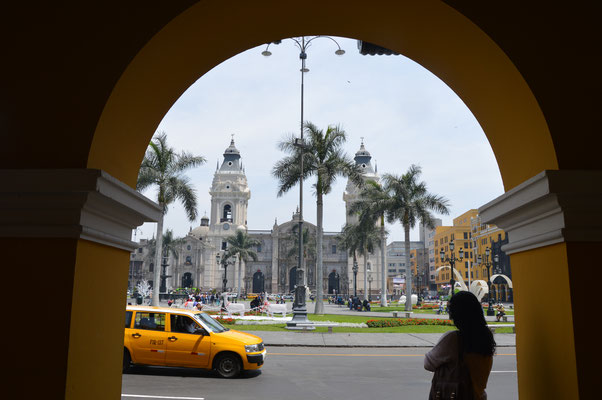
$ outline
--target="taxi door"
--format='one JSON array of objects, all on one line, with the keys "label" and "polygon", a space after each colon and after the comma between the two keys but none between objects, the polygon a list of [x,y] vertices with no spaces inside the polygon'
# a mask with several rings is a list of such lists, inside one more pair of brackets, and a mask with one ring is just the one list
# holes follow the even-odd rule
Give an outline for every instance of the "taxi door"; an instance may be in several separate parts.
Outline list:
[{"label": "taxi door", "polygon": [[131,355],[134,363],[153,365],[165,365],[166,338],[167,334],[165,327],[166,314],[159,312],[151,312],[137,311],[135,317],[133,329],[127,329],[129,336],[129,342],[131,346],[132,353]]},{"label": "taxi door", "polygon": [[171,314],[170,319],[170,331],[167,336],[166,365],[173,366],[180,366],[202,368],[207,368],[209,365],[209,360],[211,352],[211,338],[207,332],[195,321],[187,315]]}]

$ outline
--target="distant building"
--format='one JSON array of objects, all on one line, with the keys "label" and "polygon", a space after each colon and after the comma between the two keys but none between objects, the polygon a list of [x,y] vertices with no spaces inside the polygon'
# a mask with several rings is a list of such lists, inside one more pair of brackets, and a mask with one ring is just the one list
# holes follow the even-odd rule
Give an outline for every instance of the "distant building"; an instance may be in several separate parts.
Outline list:
[{"label": "distant building", "polygon": [[[296,283],[297,255],[296,246],[296,229],[298,225],[298,213],[293,213],[291,220],[280,224],[275,222],[270,230],[252,230],[247,227],[248,203],[251,197],[240,153],[233,140],[223,154],[223,162],[217,166],[209,193],[211,197],[211,216],[203,216],[199,225],[178,241],[176,256],[170,253],[165,271],[168,289],[185,288],[194,288],[205,291],[222,289],[224,279],[227,279],[227,290],[237,290],[239,262],[227,267],[227,276],[223,265],[216,260],[219,253],[222,258],[227,248],[226,238],[240,229],[246,230],[248,234],[261,243],[254,249],[259,259],[242,264],[241,279],[241,291],[245,293],[266,292],[287,293],[293,290]],[[340,232],[323,232],[323,277],[317,277],[315,249],[309,249],[304,257],[307,283],[312,292],[321,282],[325,293],[348,293],[353,284],[352,260],[336,239]],[[130,288],[142,280],[146,280],[154,287],[153,277],[154,263],[151,245],[153,241],[141,240],[139,248],[130,256]],[[381,263],[380,250],[367,256],[367,274],[373,278],[371,287],[376,294],[381,288]],[[366,179],[378,180],[376,169],[372,167],[371,156],[362,143],[355,157],[356,163],[362,167]],[[351,202],[359,200],[359,189],[349,182],[343,197],[347,210]],[[363,257],[358,258],[360,268],[357,278],[358,293],[366,291],[364,284]],[[304,220],[304,229],[308,229],[310,238],[315,238],[317,227]],[[347,216],[347,222],[354,222],[354,216]]]},{"label": "distant building", "polygon": [[[444,266],[449,266],[449,262],[442,262],[440,258],[440,253],[442,249],[445,256],[450,257],[451,255],[450,242],[453,241],[455,246],[454,251],[456,259],[458,258],[460,248],[462,248],[464,253],[464,257],[462,261],[457,260],[453,268],[458,271],[465,283],[468,283],[468,271],[471,269],[473,257],[473,243],[471,239],[471,218],[475,218],[478,213],[477,209],[471,209],[453,220],[453,226],[441,226],[437,227],[434,237],[435,254],[436,258],[435,265],[435,280],[438,290],[447,289],[451,278],[451,270]],[[460,281],[456,274],[453,280]]]}]

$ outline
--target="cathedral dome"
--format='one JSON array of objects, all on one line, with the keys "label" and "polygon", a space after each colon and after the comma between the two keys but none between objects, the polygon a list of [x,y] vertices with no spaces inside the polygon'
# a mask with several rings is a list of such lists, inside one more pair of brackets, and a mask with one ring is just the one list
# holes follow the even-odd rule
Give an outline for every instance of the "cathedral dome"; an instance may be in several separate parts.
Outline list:
[{"label": "cathedral dome", "polygon": [[198,239],[204,237],[208,234],[209,230],[209,219],[205,214],[201,219],[201,225],[191,231],[190,234]]},{"label": "cathedral dome", "polygon": [[207,235],[209,231],[209,227],[207,226],[198,226],[197,228],[193,229],[190,233],[190,235],[194,236],[195,238],[200,239],[206,236],[208,236]]}]

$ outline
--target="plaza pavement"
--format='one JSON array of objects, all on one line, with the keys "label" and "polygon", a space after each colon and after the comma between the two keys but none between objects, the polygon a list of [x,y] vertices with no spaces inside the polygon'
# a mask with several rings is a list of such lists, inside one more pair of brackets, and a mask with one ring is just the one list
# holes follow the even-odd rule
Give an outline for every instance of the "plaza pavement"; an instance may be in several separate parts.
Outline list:
[{"label": "plaza pavement", "polygon": [[[294,346],[317,347],[433,347],[441,337],[442,333],[372,333],[337,333],[335,326],[332,333],[325,333],[309,331],[289,331],[285,332],[277,331],[247,331],[262,338],[266,346]],[[352,311],[347,307],[324,303],[324,314],[330,314],[364,316],[376,318],[392,318],[392,312],[364,312]],[[498,347],[516,347],[516,335],[511,333],[494,335]],[[449,315],[423,314],[413,314],[418,318],[438,318],[447,319]],[[311,302],[307,304],[307,312],[313,314],[315,303]],[[485,317],[488,322],[495,321],[495,317]],[[514,316],[509,316],[508,322],[514,322]],[[244,331],[244,326],[237,326],[237,330]],[[288,302],[287,307],[292,310],[292,303]],[[249,304],[245,302],[248,309]]]}]

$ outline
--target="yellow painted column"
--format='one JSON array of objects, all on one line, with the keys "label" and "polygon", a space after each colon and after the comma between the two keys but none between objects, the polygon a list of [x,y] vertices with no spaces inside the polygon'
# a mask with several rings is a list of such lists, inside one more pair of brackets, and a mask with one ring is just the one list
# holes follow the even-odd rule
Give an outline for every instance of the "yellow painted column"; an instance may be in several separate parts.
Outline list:
[{"label": "yellow painted column", "polygon": [[65,399],[95,399],[120,398],[121,388],[121,377],[126,296],[130,252],[79,239],[77,246],[77,253],[75,264],[70,327]]},{"label": "yellow painted column", "polygon": [[579,399],[578,372],[576,365],[575,340],[573,332],[572,303],[566,242],[510,255],[514,287],[516,336],[519,394],[520,399]]}]

